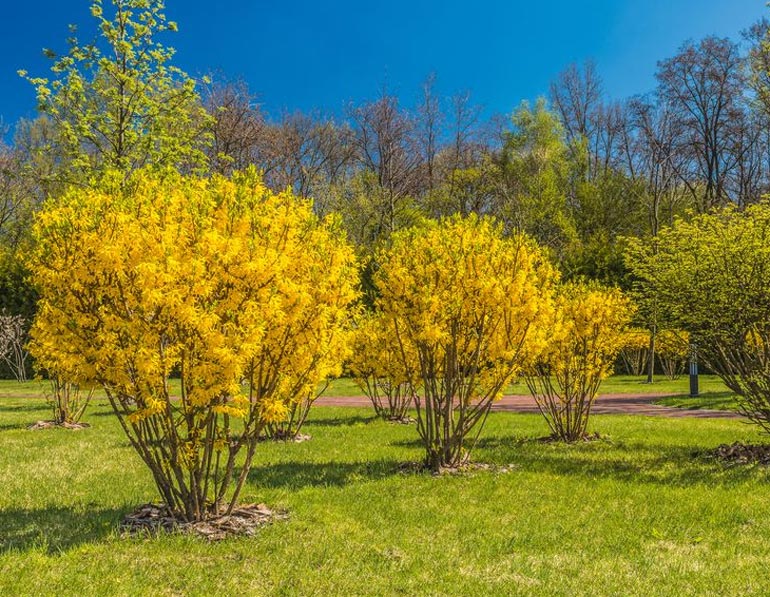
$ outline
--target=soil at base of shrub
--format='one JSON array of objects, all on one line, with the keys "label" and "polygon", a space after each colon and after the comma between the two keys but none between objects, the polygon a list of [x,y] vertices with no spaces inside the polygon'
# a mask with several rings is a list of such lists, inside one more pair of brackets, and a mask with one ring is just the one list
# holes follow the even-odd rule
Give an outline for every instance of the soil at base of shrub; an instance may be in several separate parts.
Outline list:
[{"label": "soil at base of shrub", "polygon": [[562,438],[555,434],[538,438],[535,440],[540,443],[559,443],[570,444],[584,443],[598,441],[607,441],[608,438],[599,434],[597,431],[593,433],[590,433],[583,436],[579,439],[571,442],[562,439]]},{"label": "soil at base of shrub", "polygon": [[312,436],[308,434],[299,433],[295,435],[278,433],[277,434],[267,435],[260,435],[259,440],[262,442],[271,441],[293,443],[300,443],[311,440]]},{"label": "soil at base of shrub", "polygon": [[61,429],[80,430],[91,426],[87,423],[67,423],[69,422],[58,423],[54,421],[37,421],[37,422],[27,427],[28,430],[39,430],[61,428]]},{"label": "soil at base of shrub", "polygon": [[455,475],[471,475],[477,472],[486,471],[496,473],[507,473],[517,469],[516,465],[512,464],[501,465],[476,462],[471,462],[453,467],[441,467],[438,471],[434,471],[423,462],[408,462],[401,464],[398,468],[399,472],[408,474],[415,473],[430,473],[434,476]]},{"label": "soil at base of shrub", "polygon": [[197,522],[189,522],[179,519],[166,505],[146,504],[125,517],[119,527],[125,536],[154,535],[163,532],[173,532],[197,535],[211,541],[218,541],[231,536],[254,536],[261,527],[273,522],[288,519],[288,513],[273,511],[264,504],[247,504],[234,509],[231,514],[214,515],[205,520]]},{"label": "soil at base of shrub", "polygon": [[408,416],[403,417],[388,417],[384,419],[386,422],[395,424],[410,425],[416,422],[416,419]]},{"label": "soil at base of shrub", "polygon": [[753,464],[770,465],[770,444],[745,444],[740,442],[736,442],[732,444],[723,444],[708,453],[712,457],[723,462],[734,464]]}]

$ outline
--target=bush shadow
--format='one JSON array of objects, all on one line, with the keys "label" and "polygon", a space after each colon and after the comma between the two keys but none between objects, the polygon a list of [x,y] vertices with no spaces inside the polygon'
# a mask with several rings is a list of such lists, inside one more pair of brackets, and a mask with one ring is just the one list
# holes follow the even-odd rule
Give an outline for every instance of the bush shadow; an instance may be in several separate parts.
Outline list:
[{"label": "bush shadow", "polygon": [[366,417],[358,415],[353,416],[339,417],[330,418],[308,419],[304,425],[306,427],[331,427],[352,426],[360,424],[370,424],[378,419],[374,416]]},{"label": "bush shadow", "polygon": [[421,438],[417,437],[418,438],[401,439],[388,442],[388,445],[397,447],[410,448],[423,448],[424,444]]},{"label": "bush shadow", "polygon": [[82,544],[105,538],[116,529],[119,521],[130,509],[114,509],[96,508],[89,510],[77,511],[67,508],[54,507],[40,510],[24,509],[0,509],[0,554],[9,550],[25,550],[33,548],[41,548],[50,555],[58,553]]},{"label": "bush shadow", "polygon": [[340,487],[361,482],[382,479],[396,475],[404,464],[401,460],[390,459],[386,460],[351,462],[329,462],[323,463],[307,462],[283,462],[252,467],[248,475],[249,483],[255,486],[267,488],[299,489],[309,487]]},{"label": "bush shadow", "polygon": [[9,431],[15,431],[13,430],[19,431],[27,429],[29,423],[17,423],[13,424],[6,424],[0,425],[0,432]]},{"label": "bush shadow", "polygon": [[755,478],[759,469],[758,465],[731,465],[720,461],[713,457],[710,449],[691,446],[678,446],[647,444],[627,444],[604,439],[573,444],[557,442],[545,442],[540,438],[486,438],[480,441],[473,453],[474,459],[485,462],[500,462],[515,464],[518,471],[611,480],[630,483],[649,483],[680,487],[703,485],[735,486]]},{"label": "bush shadow", "polygon": [[37,401],[33,404],[15,405],[3,405],[0,398],[0,413],[12,413],[44,411],[50,411],[52,408],[41,401]]}]

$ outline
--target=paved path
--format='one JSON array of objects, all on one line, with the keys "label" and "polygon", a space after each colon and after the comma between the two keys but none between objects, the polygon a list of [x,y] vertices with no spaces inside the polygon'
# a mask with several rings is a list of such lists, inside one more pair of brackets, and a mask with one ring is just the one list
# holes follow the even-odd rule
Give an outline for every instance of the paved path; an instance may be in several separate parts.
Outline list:
[{"label": "paved path", "polygon": [[[622,394],[605,394],[595,400],[592,410],[592,414],[633,414],[651,416],[708,418],[742,418],[742,415],[732,411],[708,410],[704,409],[695,410],[657,405],[651,402],[667,395],[665,394],[648,394],[644,395]],[[514,395],[505,397],[493,404],[492,410],[497,411],[528,413],[539,413],[532,396]],[[317,405],[338,406],[357,406],[364,407],[372,405],[369,399],[363,396],[351,397],[339,397],[323,396],[316,401]]]}]

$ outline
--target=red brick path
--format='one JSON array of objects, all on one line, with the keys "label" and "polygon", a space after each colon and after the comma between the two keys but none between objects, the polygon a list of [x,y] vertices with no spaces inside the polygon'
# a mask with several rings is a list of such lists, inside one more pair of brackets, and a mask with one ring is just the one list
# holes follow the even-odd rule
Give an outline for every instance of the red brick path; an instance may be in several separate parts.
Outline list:
[{"label": "red brick path", "polygon": [[[651,416],[713,418],[742,418],[740,414],[730,411],[708,410],[703,409],[697,410],[663,406],[652,404],[654,400],[664,397],[664,394],[633,395],[629,394],[607,394],[597,398],[592,409],[593,414],[633,414]],[[492,410],[497,411],[528,413],[539,413],[532,396],[515,395],[505,397],[493,405]],[[318,399],[316,404],[330,406],[353,406],[366,407],[371,405],[369,399],[363,396],[351,397],[335,397],[325,396]]]}]

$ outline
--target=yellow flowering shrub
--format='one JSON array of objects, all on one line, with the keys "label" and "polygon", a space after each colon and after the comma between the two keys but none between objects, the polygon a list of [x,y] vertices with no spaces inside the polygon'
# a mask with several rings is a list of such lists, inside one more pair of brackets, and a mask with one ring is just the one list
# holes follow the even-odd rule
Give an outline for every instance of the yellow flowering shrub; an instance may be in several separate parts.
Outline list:
[{"label": "yellow flowering shrub", "polygon": [[[412,364],[418,360],[412,346],[404,346],[399,343],[391,322],[380,311],[359,317],[355,330],[352,345],[352,353],[348,362],[348,366],[356,383],[371,401],[377,415],[384,419],[394,421],[404,420],[413,398],[414,381],[409,374],[414,368]],[[402,349],[411,351],[406,359],[402,358]],[[405,366],[405,361],[410,364],[410,371]]]},{"label": "yellow flowering shrub", "polygon": [[590,411],[602,380],[611,375],[616,358],[625,340],[623,331],[632,314],[631,303],[620,291],[582,283],[568,283],[560,289],[557,299],[557,315],[550,330],[548,347],[533,368],[527,371],[525,377],[528,385],[555,438],[567,441],[576,441],[585,437]]},{"label": "yellow flowering shrub", "polygon": [[668,379],[673,380],[678,379],[683,373],[690,355],[689,334],[682,330],[674,330],[666,329],[658,332],[655,342],[656,352],[659,358],[660,363],[664,373]]},{"label": "yellow flowering shrub", "polygon": [[627,372],[632,375],[640,376],[645,373],[649,358],[650,336],[649,330],[637,328],[631,328],[624,332],[620,355]]},{"label": "yellow flowering shrub", "polygon": [[[426,450],[426,465],[435,470],[465,462],[494,400],[500,397],[506,384],[547,346],[547,334],[554,310],[551,292],[557,274],[532,241],[524,237],[504,238],[499,225],[486,218],[456,216],[437,222],[432,222],[394,234],[391,246],[378,254],[379,268],[374,278],[379,294],[376,305],[385,319],[392,322],[392,333],[407,379],[419,380],[420,387],[416,400],[417,428]],[[465,439],[475,430],[475,434],[469,443]]]},{"label": "yellow flowering shrub", "polygon": [[[139,172],[122,185],[73,189],[43,209],[35,225],[36,250],[29,263],[41,297],[29,347],[40,365],[49,370],[77,371],[80,382],[101,384],[133,447],[147,464],[165,503],[186,520],[198,520],[225,507],[232,510],[250,466],[257,440],[265,425],[282,421],[294,396],[338,368],[343,351],[347,304],[356,297],[354,257],[336,221],[318,221],[309,203],[288,193],[268,192],[253,170],[226,178],[201,179],[170,173],[161,176]],[[180,377],[180,395],[171,395],[169,381],[173,374]],[[236,456],[243,463],[234,486]]]}]

